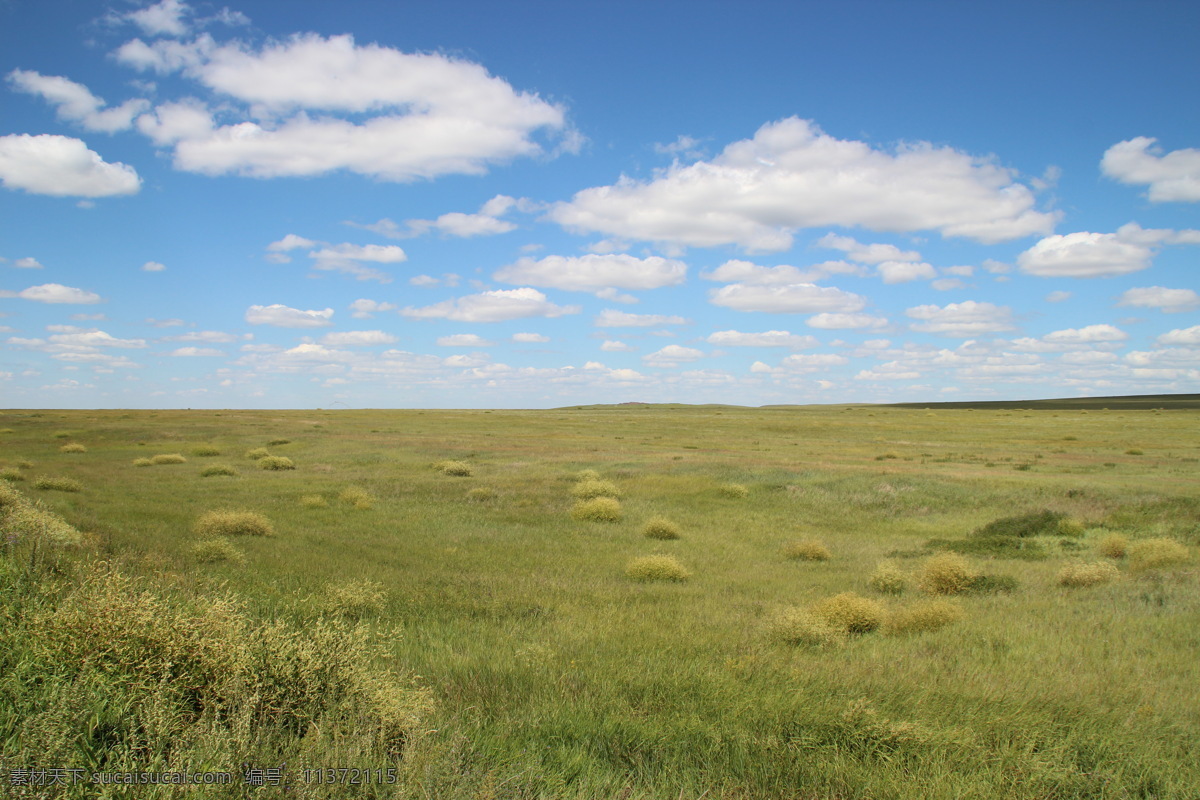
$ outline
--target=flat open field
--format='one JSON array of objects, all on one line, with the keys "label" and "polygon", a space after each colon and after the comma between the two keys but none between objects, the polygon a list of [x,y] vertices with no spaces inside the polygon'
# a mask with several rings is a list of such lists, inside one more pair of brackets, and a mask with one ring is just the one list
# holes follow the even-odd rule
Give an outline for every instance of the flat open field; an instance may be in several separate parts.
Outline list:
[{"label": "flat open field", "polygon": [[[26,797],[813,798],[1200,798],[1200,410],[1022,410],[820,406],[765,409],[632,405],[535,411],[0,411],[0,477],[83,534],[49,567],[8,519],[4,552],[0,714],[4,790]],[[234,769],[238,786],[200,790],[183,787],[41,789],[8,785],[11,770],[41,766],[103,770]],[[196,525],[204,512],[254,511],[274,527],[270,536]],[[395,781],[332,785],[304,768],[391,769]],[[286,759],[291,789],[245,787],[238,764],[275,768]],[[361,691],[313,674],[342,652],[363,663],[337,666]],[[295,469],[259,469],[256,448],[290,460]],[[627,573],[631,560],[669,555],[641,579]],[[239,675],[217,702],[202,683]],[[232,641],[228,664],[203,641]],[[273,651],[290,653],[287,668],[270,667]],[[323,715],[346,697],[353,714]],[[393,733],[357,739],[360,726]],[[588,495],[616,501],[581,509]],[[179,690],[188,674],[211,676]],[[153,619],[176,631],[167,643]],[[290,686],[312,695],[293,704]]]}]

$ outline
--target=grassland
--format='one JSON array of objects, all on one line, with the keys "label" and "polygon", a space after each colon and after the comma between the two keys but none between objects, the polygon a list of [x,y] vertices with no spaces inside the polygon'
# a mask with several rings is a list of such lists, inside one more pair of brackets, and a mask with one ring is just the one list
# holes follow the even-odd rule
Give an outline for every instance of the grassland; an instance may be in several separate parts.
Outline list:
[{"label": "grassland", "polygon": [[[56,608],[101,568],[195,615],[215,597],[238,607],[245,632],[276,624],[336,648],[334,629],[372,641],[355,651],[405,699],[403,747],[325,733],[321,721],[291,727],[292,742],[269,746],[244,734],[219,746],[161,748],[150,762],[177,766],[183,752],[255,761],[290,753],[291,789],[140,789],[120,797],[741,798],[833,799],[1138,798],[1193,800],[1200,795],[1200,492],[1200,410],[813,407],[760,409],[630,405],[534,411],[7,411],[0,414],[0,478],[82,532],[81,542],[31,590],[26,563],[7,550],[4,670],[27,663],[28,607]],[[83,718],[60,751],[109,770],[144,769],[152,746],[119,748]],[[28,705],[0,699],[0,741],[5,775],[48,751],[29,735]],[[381,766],[399,769],[396,785],[333,787],[300,782],[302,767]],[[1114,538],[1179,542],[1186,552],[1139,569],[1098,549]],[[952,549],[970,566],[957,595],[931,598],[925,562]],[[212,536],[197,520],[213,511],[259,515],[270,534]],[[627,574],[631,562],[668,555],[687,576],[657,581]],[[619,510],[614,519],[572,513],[597,484]],[[1118,567],[1102,581],[1060,582],[1099,561]],[[796,542],[819,543],[829,558],[788,557]],[[655,538],[644,531],[656,519],[669,521],[677,538]],[[1042,527],[988,524],[1027,513]],[[295,469],[260,469],[265,457],[289,458]],[[135,461],[180,453],[142,469]],[[87,451],[61,453],[65,437]]]}]

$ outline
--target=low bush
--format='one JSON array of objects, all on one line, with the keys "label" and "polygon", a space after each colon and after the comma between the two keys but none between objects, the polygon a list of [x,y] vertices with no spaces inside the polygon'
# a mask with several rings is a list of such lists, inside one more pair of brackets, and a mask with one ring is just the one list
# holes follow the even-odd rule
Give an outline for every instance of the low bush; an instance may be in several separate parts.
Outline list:
[{"label": "low bush", "polygon": [[887,634],[911,634],[937,630],[959,621],[965,617],[965,613],[961,607],[954,603],[943,599],[935,599],[918,602],[906,607],[894,610],[888,615],[884,628]]},{"label": "low bush", "polygon": [[777,612],[768,619],[766,626],[767,632],[770,637],[787,644],[820,647],[828,647],[836,645],[845,640],[846,636],[844,631],[809,611],[801,608],[788,608]]},{"label": "low bush", "polygon": [[933,549],[946,550],[966,555],[1002,558],[1013,558],[1027,560],[1040,560],[1047,557],[1046,549],[1039,541],[1012,536],[991,536],[985,537],[973,536],[969,538],[955,540],[933,539],[926,542],[926,547]]},{"label": "low bush", "polygon": [[1127,554],[1129,542],[1126,536],[1118,533],[1112,533],[1103,537],[1097,544],[1097,551],[1103,556],[1114,559],[1124,558]]},{"label": "low bush", "polygon": [[234,510],[217,510],[204,513],[198,519],[193,528],[194,532],[201,536],[212,538],[223,536],[242,535],[270,536],[274,534],[274,527],[270,520],[260,513]]},{"label": "low bush", "polygon": [[268,446],[280,446],[290,444],[292,440],[285,438],[276,438],[278,439],[273,439],[268,442]]},{"label": "low bush", "polygon": [[621,493],[617,486],[610,481],[602,480],[587,480],[576,483],[571,490],[571,496],[580,499],[592,499],[598,497],[620,498]]},{"label": "low bush", "polygon": [[672,521],[664,517],[659,516],[652,518],[646,522],[641,531],[645,537],[662,540],[673,540],[681,538],[681,531],[679,526]]},{"label": "low bush", "polygon": [[190,547],[191,556],[199,563],[219,563],[223,562],[242,563],[245,559],[244,553],[233,545],[229,540],[223,537],[217,537],[198,541]]},{"label": "low bush", "polygon": [[579,482],[592,481],[597,481],[601,479],[601,476],[599,472],[593,469],[584,469],[575,474],[575,480]]},{"label": "low bush", "polygon": [[365,510],[372,508],[376,498],[364,489],[357,487],[348,487],[339,493],[338,498],[340,501],[351,506],[356,509]]},{"label": "low bush", "polygon": [[0,480],[3,480],[11,482],[20,482],[25,480],[25,477],[20,470],[14,467],[6,467],[0,470]]},{"label": "low bush", "polygon": [[880,603],[874,600],[860,596],[853,592],[845,592],[820,601],[811,608],[813,614],[835,628],[850,634],[858,634],[873,631],[880,627],[886,617],[886,611]]},{"label": "low bush", "polygon": [[192,449],[192,454],[197,457],[211,457],[220,456],[222,453],[220,449],[211,445],[200,445]]},{"label": "low bush", "polygon": [[1130,448],[1125,451],[1125,455],[1134,455],[1136,456],[1145,454],[1143,450],[1136,448]]},{"label": "low bush", "polygon": [[1059,536],[1075,538],[1082,537],[1087,529],[1083,522],[1077,519],[1068,517],[1063,517],[1058,523],[1056,533]]},{"label": "low bush", "polygon": [[61,453],[72,454],[87,453],[87,447],[79,443],[69,443],[59,447]]},{"label": "low bush", "polygon": [[1044,509],[998,519],[976,530],[974,535],[986,537],[1015,537],[1022,538],[1046,535],[1059,535],[1059,523],[1067,516],[1061,513]]},{"label": "low bush", "polygon": [[651,555],[633,559],[626,565],[625,574],[631,579],[642,582],[659,581],[683,582],[690,578],[691,574],[675,557],[667,555]]},{"label": "low bush", "polygon": [[79,482],[67,477],[55,476],[47,476],[33,480],[32,487],[39,490],[49,491],[80,492],[83,488]]},{"label": "low bush", "polygon": [[786,543],[782,549],[782,553],[785,558],[792,560],[817,561],[826,561],[832,557],[831,551],[820,541],[813,539],[806,539]]},{"label": "low bush", "polygon": [[436,462],[433,467],[445,475],[459,477],[469,477],[473,475],[473,471],[471,466],[465,462],[450,460]]},{"label": "low bush", "polygon": [[134,467],[148,467],[153,466],[153,462],[150,458],[146,457],[139,457],[132,462]]},{"label": "low bush", "polygon": [[735,499],[744,499],[748,497],[750,493],[746,486],[739,484],[727,484],[720,487],[719,491],[724,496]]},{"label": "low bush", "polygon": [[215,464],[206,467],[200,472],[201,477],[228,476],[236,476],[240,474],[236,468],[230,465],[220,464]]},{"label": "low bush", "polygon": [[1120,573],[1117,567],[1109,561],[1104,562],[1082,563],[1074,563],[1066,565],[1058,572],[1056,580],[1058,584],[1070,587],[1086,587],[1111,582],[1120,578]]},{"label": "low bush", "polygon": [[883,561],[878,564],[868,581],[869,586],[879,592],[885,594],[899,595],[907,588],[908,578],[902,569],[894,561]]},{"label": "low bush", "polygon": [[324,508],[328,507],[328,502],[324,496],[319,494],[302,495],[299,500],[299,504],[305,508]]},{"label": "low bush", "polygon": [[181,454],[175,453],[173,454],[162,454],[154,455],[150,460],[153,465],[169,465],[186,463],[187,459]]},{"label": "low bush", "polygon": [[942,595],[959,594],[970,590],[972,582],[978,577],[978,573],[965,558],[955,553],[943,553],[930,558],[922,565],[918,577],[918,587],[929,594]]},{"label": "low bush", "polygon": [[470,502],[488,502],[494,500],[498,497],[498,493],[494,488],[486,486],[481,486],[470,489],[465,496]]},{"label": "low bush", "polygon": [[249,450],[245,453],[245,457],[252,460],[258,460],[269,456],[270,454],[266,448],[259,447],[261,448],[254,448]]},{"label": "low bush", "polygon": [[622,518],[622,510],[618,501],[612,498],[601,497],[588,500],[580,501],[573,508],[571,514],[574,519],[584,521],[607,522],[619,522]]},{"label": "low bush", "polygon": [[290,458],[281,456],[267,456],[257,460],[259,469],[273,471],[295,470],[295,464]]},{"label": "low bush", "polygon": [[1131,544],[1128,549],[1129,566],[1131,570],[1140,571],[1172,567],[1185,563],[1189,560],[1189,552],[1186,546],[1173,539],[1167,538],[1153,538],[1137,541]]}]

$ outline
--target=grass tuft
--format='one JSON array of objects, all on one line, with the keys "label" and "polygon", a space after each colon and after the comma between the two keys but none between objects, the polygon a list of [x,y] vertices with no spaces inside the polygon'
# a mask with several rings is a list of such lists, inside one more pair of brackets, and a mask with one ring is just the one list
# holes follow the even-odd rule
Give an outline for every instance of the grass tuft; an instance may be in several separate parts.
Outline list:
[{"label": "grass tuft", "polygon": [[211,457],[220,456],[222,453],[220,449],[211,445],[200,445],[192,449],[192,454],[197,457]]},{"label": "grass tuft", "polygon": [[600,473],[593,469],[584,469],[575,474],[575,480],[579,482],[592,481],[599,481],[601,477]]},{"label": "grass tuft", "polygon": [[869,586],[879,592],[885,594],[897,595],[902,594],[907,587],[908,578],[904,571],[893,561],[888,560],[878,564],[868,581]]},{"label": "grass tuft", "polygon": [[216,537],[195,542],[190,548],[191,555],[198,563],[213,563],[230,562],[239,564],[245,562],[245,554],[224,537]]},{"label": "grass tuft", "polygon": [[467,493],[466,497],[468,501],[480,503],[494,501],[498,496],[498,492],[493,488],[489,486],[481,486],[470,489]]},{"label": "grass tuft", "polygon": [[329,505],[327,500],[323,495],[317,494],[302,495],[299,500],[299,506],[306,508],[325,508]]},{"label": "grass tuft", "polygon": [[282,456],[267,456],[258,460],[258,467],[263,470],[278,471],[295,470],[295,464],[290,458]]},{"label": "grass tuft", "polygon": [[938,595],[950,595],[963,593],[971,590],[973,581],[978,577],[978,573],[963,556],[954,553],[943,553],[929,558],[922,566],[918,576],[918,586],[927,593]]},{"label": "grass tuft", "polygon": [[745,486],[741,484],[727,484],[720,487],[719,491],[723,496],[735,499],[744,499],[748,497],[750,493],[749,489]]},{"label": "grass tuft", "polygon": [[571,490],[571,496],[580,499],[592,499],[598,497],[620,498],[621,493],[617,486],[610,481],[602,480],[586,480],[575,484]]},{"label": "grass tuft", "polygon": [[675,540],[681,538],[681,529],[676,523],[664,517],[656,516],[647,521],[642,529],[643,535],[648,538],[663,540]]},{"label": "grass tuft", "polygon": [[0,470],[0,480],[3,480],[11,482],[17,482],[24,481],[25,477],[20,470],[14,467],[6,467]]},{"label": "grass tuft", "polygon": [[1046,535],[1059,535],[1059,524],[1066,516],[1061,513],[1045,509],[1038,511],[1033,511],[1018,515],[1000,518],[976,530],[975,535],[985,537],[1013,537],[1022,538]]},{"label": "grass tuft", "polygon": [[574,519],[583,521],[606,522],[619,522],[622,518],[622,511],[619,503],[616,499],[605,497],[600,497],[578,502],[572,510],[571,514]]},{"label": "grass tuft", "polygon": [[811,609],[813,614],[835,628],[849,634],[859,634],[874,631],[882,625],[887,615],[884,607],[877,601],[860,596],[853,592],[845,592],[815,603]]},{"label": "grass tuft", "polygon": [[260,513],[247,511],[227,510],[217,510],[203,513],[198,519],[193,527],[194,532],[202,536],[213,538],[221,536],[243,535],[270,536],[274,535],[274,527],[270,520]]},{"label": "grass tuft", "polygon": [[469,477],[473,475],[473,471],[471,466],[465,462],[451,460],[439,461],[433,465],[435,469],[448,476],[463,477]]},{"label": "grass tuft", "polygon": [[1189,559],[1189,552],[1186,546],[1173,539],[1161,537],[1136,541],[1128,547],[1129,566],[1131,570],[1138,571],[1167,568],[1186,563]]},{"label": "grass tuft", "polygon": [[1066,565],[1058,572],[1056,580],[1059,585],[1071,587],[1086,587],[1111,582],[1120,578],[1120,573],[1117,567],[1109,561],[1104,562],[1082,563],[1074,563]]},{"label": "grass tuft", "polygon": [[884,628],[886,633],[895,635],[921,633],[941,629],[966,617],[961,607],[950,601],[942,599],[932,599],[918,602],[906,607],[894,610],[888,615]]},{"label": "grass tuft", "polygon": [[769,618],[766,626],[767,634],[771,638],[787,644],[816,647],[830,647],[842,643],[846,637],[845,632],[822,618],[805,609],[793,607],[781,610]]},{"label": "grass tuft", "polygon": [[169,465],[186,463],[187,459],[181,454],[176,453],[174,454],[162,454],[154,455],[150,460],[153,465]]},{"label": "grass tuft", "polygon": [[345,582],[331,585],[326,588],[323,600],[324,612],[350,619],[357,620],[369,615],[378,613],[383,609],[387,596],[382,583],[367,580]]},{"label": "grass tuft", "polygon": [[68,443],[59,448],[60,452],[68,454],[72,454],[87,453],[87,448],[83,444],[77,443]]},{"label": "grass tuft", "polygon": [[220,464],[215,464],[206,467],[200,472],[201,477],[228,476],[238,476],[240,473],[236,468],[230,465]]},{"label": "grass tuft", "polygon": [[276,438],[278,439],[273,439],[268,442],[268,446],[280,446],[290,444],[292,440],[285,438]]},{"label": "grass tuft", "polygon": [[1124,558],[1127,554],[1129,543],[1127,536],[1117,533],[1110,533],[1100,540],[1097,544],[1097,551],[1103,556],[1114,559],[1119,559]]},{"label": "grass tuft", "polygon": [[374,496],[362,488],[356,487],[348,487],[339,493],[338,499],[342,502],[360,510],[367,510],[373,507],[375,500]]},{"label": "grass tuft", "polygon": [[78,481],[70,478],[59,476],[46,476],[37,479],[32,483],[32,487],[39,490],[48,491],[77,492],[82,491],[83,487]]},{"label": "grass tuft", "polygon": [[792,560],[817,561],[828,561],[832,556],[831,551],[821,541],[814,539],[806,539],[786,543],[782,549],[782,553],[785,558]]},{"label": "grass tuft", "polygon": [[257,460],[268,457],[270,454],[266,448],[261,447],[248,450],[245,454],[245,457],[252,460]]},{"label": "grass tuft", "polygon": [[153,462],[150,458],[146,457],[139,457],[132,462],[134,467],[148,467],[153,466]]},{"label": "grass tuft", "polygon": [[691,576],[691,572],[684,567],[675,557],[667,555],[651,555],[632,559],[627,565],[625,571],[626,576],[639,582],[662,581],[680,582],[687,581]]}]

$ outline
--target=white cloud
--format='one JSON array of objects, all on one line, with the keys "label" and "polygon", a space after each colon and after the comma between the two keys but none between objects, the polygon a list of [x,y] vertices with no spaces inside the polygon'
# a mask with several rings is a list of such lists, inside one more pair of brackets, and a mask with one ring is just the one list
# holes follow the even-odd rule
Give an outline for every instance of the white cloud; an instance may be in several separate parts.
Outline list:
[{"label": "white cloud", "polygon": [[933,305],[923,305],[907,309],[906,313],[909,317],[924,321],[910,326],[915,330],[955,337],[968,337],[986,333],[1012,330],[1012,308],[985,302],[965,301],[961,303],[951,303],[944,307]]},{"label": "white cloud", "polygon": [[697,349],[685,347],[678,345],[668,345],[655,352],[642,357],[643,362],[648,366],[655,367],[672,367],[682,363],[692,362],[705,356],[704,352]]},{"label": "white cloud", "polygon": [[358,319],[365,319],[370,318],[376,313],[382,313],[394,310],[398,307],[393,304],[365,299],[358,299],[349,306],[352,312],[351,316]]},{"label": "white cloud", "polygon": [[601,350],[607,352],[635,352],[637,348],[621,341],[613,340],[605,340],[600,347]]},{"label": "white cloud", "polygon": [[202,348],[191,346],[176,349],[168,354],[170,357],[217,357],[227,355],[222,351],[213,348]]},{"label": "white cloud", "polygon": [[706,341],[711,344],[722,346],[786,347],[793,349],[800,349],[818,346],[819,342],[815,337],[792,334],[790,332],[773,330],[759,333],[746,333],[733,330],[715,332],[707,337]]},{"label": "white cloud", "polygon": [[376,280],[385,284],[392,280],[390,276],[380,270],[363,266],[363,262],[385,264],[401,263],[407,260],[407,255],[403,249],[394,245],[367,245],[363,246],[346,243],[342,243],[313,251],[308,254],[314,261],[312,268],[323,271],[336,271],[351,275],[360,280]]},{"label": "white cloud", "polygon": [[442,215],[433,220],[419,219],[407,219],[408,231],[403,231],[392,221],[385,218],[371,226],[357,226],[373,230],[390,238],[402,238],[421,235],[431,230],[437,230],[445,234],[465,238],[506,233],[516,229],[516,224],[499,218],[514,206],[524,202],[505,195],[497,195],[482,205],[479,213],[471,214],[453,212]]},{"label": "white cloud", "polygon": [[143,99],[130,100],[115,108],[107,108],[104,100],[93,95],[85,86],[60,76],[44,76],[34,71],[14,70],[7,75],[7,80],[19,91],[40,96],[56,107],[57,116],[65,121],[77,122],[88,130],[111,133],[131,128],[134,117],[149,108],[149,102]]},{"label": "white cloud", "polygon": [[180,0],[162,0],[157,4],[127,13],[126,18],[141,28],[147,36],[172,36],[177,37],[185,35],[189,29],[184,18],[191,14],[191,8]]},{"label": "white cloud", "polygon": [[863,244],[851,237],[841,236],[830,233],[815,242],[816,246],[842,250],[851,260],[868,264],[877,264],[887,261],[919,261],[921,257],[919,253],[914,251],[902,251],[894,245],[878,243],[874,244]]},{"label": "white cloud", "polygon": [[1086,350],[1084,351],[1074,351],[1063,353],[1059,358],[1061,362],[1078,365],[1090,365],[1110,363],[1117,361],[1118,357],[1115,353],[1093,350]]},{"label": "white cloud", "polygon": [[843,261],[834,261],[824,262],[802,269],[788,265],[780,265],[772,267],[761,266],[748,261],[735,259],[724,263],[712,271],[700,274],[703,279],[720,282],[765,286],[811,283],[834,274],[864,274],[863,268]]},{"label": "white cloud", "polygon": [[603,309],[594,322],[597,327],[650,327],[662,325],[681,325],[689,322],[684,317],[673,315],[636,314],[607,309]]},{"label": "white cloud", "polygon": [[[161,320],[153,318],[146,318],[145,322],[155,327],[163,328],[168,327],[178,327],[186,324],[183,320],[175,318]],[[72,319],[83,319],[85,315],[73,315]]]},{"label": "white cloud", "polygon": [[1190,311],[1200,307],[1200,294],[1191,289],[1173,289],[1157,286],[1140,288],[1132,288],[1126,291],[1120,296],[1117,305],[1151,308],[1157,308],[1166,313],[1173,313]]},{"label": "white cloud", "polygon": [[[300,33],[288,39],[271,41],[257,51],[240,42],[218,45],[204,35],[189,43],[159,40],[149,45],[135,39],[117,50],[117,59],[131,66],[165,72],[181,70],[216,94],[246,104],[248,120],[221,126],[175,126],[174,157],[176,168],[210,175],[235,174],[257,177],[307,176],[343,169],[384,180],[409,181],[446,174],[483,174],[490,164],[543,152],[533,137],[541,129],[559,133],[565,129],[564,110],[528,93],[520,93],[476,64],[437,53],[407,53],[374,44],[358,46],[350,35],[327,37]],[[147,124],[148,131],[158,124],[152,117]]]},{"label": "white cloud", "polygon": [[1018,256],[1018,266],[1023,272],[1042,277],[1108,277],[1136,272],[1148,268],[1159,244],[1200,244],[1200,231],[1192,230],[1144,229],[1135,223],[1128,223],[1113,233],[1078,232],[1065,235],[1055,235],[1044,238]]},{"label": "white cloud", "polygon": [[888,380],[915,380],[921,378],[922,374],[908,366],[896,361],[892,361],[883,364],[873,370],[863,370],[854,376],[856,380],[869,380],[873,381]]},{"label": "white cloud", "polygon": [[422,308],[406,307],[400,311],[404,316],[415,319],[443,318],[463,322],[494,322],[533,317],[554,317],[581,312],[580,306],[559,306],[548,301],[545,295],[533,288],[524,287],[511,290],[493,290],[449,300]]},{"label": "white cloud", "polygon": [[379,330],[370,330],[368,331],[355,331],[333,332],[325,335],[318,342],[323,345],[340,346],[368,346],[386,344],[392,344],[398,341],[398,337]]},{"label": "white cloud", "polygon": [[735,283],[710,292],[710,302],[716,305],[747,312],[789,313],[852,312],[861,310],[865,305],[865,299],[858,295],[832,287],[820,287],[810,283],[803,283],[775,286],[764,286]]},{"label": "white cloud", "polygon": [[573,291],[596,292],[607,288],[618,289],[652,289],[681,284],[685,279],[687,267],[683,262],[655,256],[642,259],[623,254],[602,255],[590,254],[577,257],[552,255],[536,260],[526,257],[502,268],[495,273],[495,279],[507,283],[547,287]]},{"label": "white cloud", "polygon": [[440,337],[435,341],[438,346],[449,347],[486,347],[495,346],[494,342],[485,339],[475,334],[459,334]]},{"label": "white cloud", "polygon": [[945,291],[956,290],[966,288],[967,284],[960,279],[956,278],[944,278],[935,280],[930,283],[931,288],[940,291]]},{"label": "white cloud", "polygon": [[105,332],[96,329],[83,331],[77,329],[73,332],[57,334],[47,337],[52,344],[76,348],[114,347],[120,348],[135,349],[145,348],[148,344],[142,339],[118,339]]},{"label": "white cloud", "polygon": [[122,163],[107,163],[80,139],[48,134],[33,135],[16,134],[0,137],[0,180],[6,188],[51,196],[101,197],[134,194],[140,190],[141,180],[133,168]]},{"label": "white cloud", "polygon": [[550,341],[550,338],[541,334],[533,333],[515,333],[511,338],[513,342],[522,343],[546,343]]},{"label": "white cloud", "polygon": [[278,304],[273,304],[268,306],[252,305],[245,314],[245,320],[251,324],[264,324],[278,327],[295,328],[303,328],[326,327],[332,325],[333,309],[329,308],[320,311],[314,310],[301,310]]},{"label": "white cloud", "polygon": [[1071,297],[1073,293],[1066,291],[1055,291],[1048,294],[1045,298],[1046,302],[1056,303],[1065,301]]},{"label": "white cloud", "polygon": [[1034,193],[1014,180],[1015,174],[991,161],[927,143],[903,145],[893,153],[875,149],[865,142],[832,138],[809,121],[791,118],[762,126],[752,139],[731,143],[716,159],[685,165],[676,163],[650,182],[640,182],[624,177],[616,184],[580,190],[569,203],[560,203],[550,211],[550,218],[571,230],[692,246],[735,244],[752,251],[788,250],[794,229],[819,226],[858,226],[881,231],[937,230],[945,236],[965,236],[988,244],[1050,231],[1057,215],[1034,211]]},{"label": "white cloud", "polygon": [[55,283],[40,284],[18,292],[0,291],[0,297],[15,297],[28,300],[52,304],[93,304],[101,302],[102,298],[97,294],[84,290]]},{"label": "white cloud", "polygon": [[1144,184],[1149,186],[1148,199],[1154,202],[1200,202],[1200,149],[1185,149],[1173,151],[1163,155],[1161,148],[1155,146],[1156,138],[1137,137],[1112,146],[1105,153],[1101,162],[1101,168],[1106,175],[1127,184]]},{"label": "white cloud", "polygon": [[1104,324],[1097,324],[1078,329],[1066,329],[1052,332],[1044,336],[1043,340],[1050,343],[1070,343],[1074,344],[1125,341],[1129,335],[1112,325]]},{"label": "white cloud", "polygon": [[1176,329],[1168,332],[1157,337],[1158,343],[1166,345],[1200,345],[1200,325],[1196,325],[1185,329]]},{"label": "white cloud", "polygon": [[141,267],[142,271],[153,272],[160,272],[166,270],[166,266],[160,262],[148,261]]},{"label": "white cloud", "polygon": [[880,328],[889,324],[886,318],[878,317],[867,314],[849,313],[820,313],[809,318],[806,323],[811,327],[822,329],[849,329]]},{"label": "white cloud", "polygon": [[813,372],[849,363],[849,359],[844,356],[833,354],[798,354],[788,356],[781,361],[780,366],[790,371],[797,372]]},{"label": "white cloud", "polygon": [[614,239],[602,239],[587,246],[586,250],[591,253],[602,255],[606,255],[625,251],[629,249],[630,243]]},{"label": "white cloud", "polygon": [[284,252],[302,248],[309,248],[317,246],[318,242],[290,233],[281,239],[267,245],[267,250],[273,252]]},{"label": "white cloud", "polygon": [[892,284],[912,281],[922,279],[934,279],[937,274],[935,269],[928,263],[918,262],[885,261],[877,265],[877,269],[885,284]]},{"label": "white cloud", "polygon": [[18,259],[12,263],[12,267],[22,269],[42,269],[43,265],[34,258],[30,257],[26,257]]},{"label": "white cloud", "polygon": [[232,343],[237,341],[239,337],[233,334],[219,331],[192,331],[187,333],[176,336],[164,337],[163,341],[193,342],[214,343]]}]

